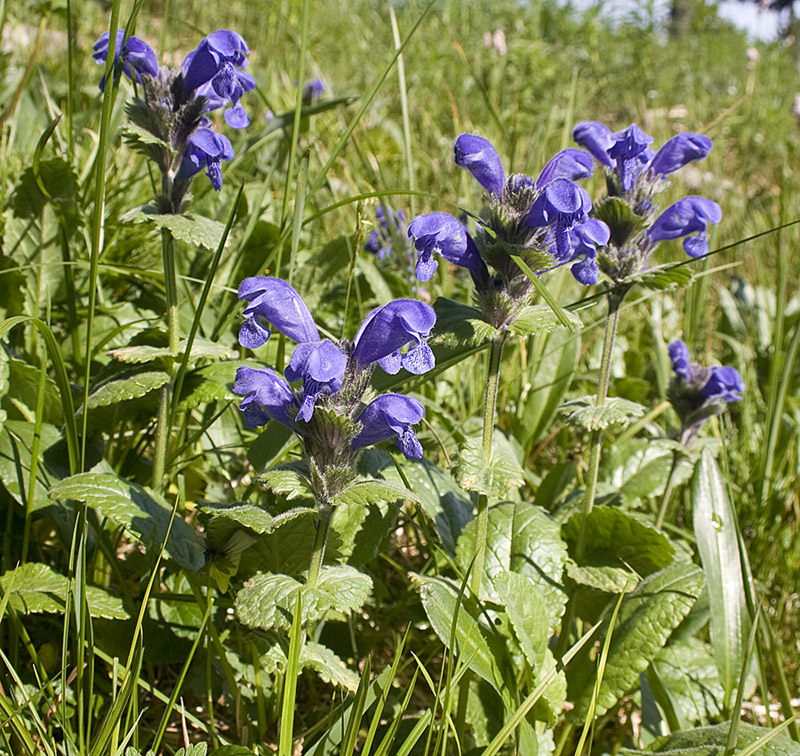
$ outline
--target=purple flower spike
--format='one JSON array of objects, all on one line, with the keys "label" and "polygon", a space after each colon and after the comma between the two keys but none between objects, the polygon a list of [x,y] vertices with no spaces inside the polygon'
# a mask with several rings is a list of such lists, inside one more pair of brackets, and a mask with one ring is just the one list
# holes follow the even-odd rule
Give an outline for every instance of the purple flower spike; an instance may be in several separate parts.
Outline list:
[{"label": "purple flower spike", "polygon": [[[118,30],[116,35],[114,71],[116,77],[119,71],[119,61],[122,60],[122,70],[132,81],[141,82],[141,73],[153,77],[158,76],[158,62],[155,54],[148,44],[135,36],[131,36],[125,41],[125,30]],[[99,65],[107,62],[110,32],[104,32],[93,47],[94,51],[93,57]],[[99,85],[100,92],[104,91],[105,85],[105,75]]]},{"label": "purple flower spike", "polygon": [[257,427],[265,425],[272,418],[290,427],[294,427],[291,409],[297,406],[293,392],[286,381],[271,369],[255,369],[243,366],[237,370],[233,391],[238,394],[246,395],[239,406],[244,414],[245,421],[248,427]]},{"label": "purple flower spike", "polygon": [[735,368],[724,366],[709,368],[711,374],[707,382],[700,391],[700,396],[709,402],[720,400],[727,402],[741,401],[741,393],[744,389],[744,384],[740,374]]},{"label": "purple flower spike", "polygon": [[458,166],[467,168],[483,187],[489,192],[501,198],[505,182],[505,176],[501,161],[496,151],[489,141],[482,137],[476,135],[462,134],[457,139],[454,146],[455,161]]},{"label": "purple flower spike", "polygon": [[435,252],[454,264],[479,272],[485,267],[474,243],[464,227],[457,219],[447,213],[433,213],[414,218],[409,225],[408,236],[413,239],[415,247],[419,253],[415,271],[416,278],[424,283],[431,279],[439,263],[432,257]]},{"label": "purple flower spike", "polygon": [[290,383],[303,378],[304,399],[295,419],[307,422],[311,419],[317,398],[322,394],[333,394],[341,388],[347,359],[338,347],[327,339],[320,342],[301,343],[296,347],[289,365],[285,370],[285,377]]},{"label": "purple flower spike", "polygon": [[608,153],[609,149],[614,145],[614,141],[610,129],[602,123],[590,121],[577,124],[573,130],[573,138],[575,142],[587,150],[603,165],[608,168],[613,168],[614,164]]},{"label": "purple flower spike", "polygon": [[226,64],[245,69],[248,65],[247,55],[251,52],[241,35],[235,32],[226,30],[216,30],[203,39],[195,50],[189,54],[183,63],[184,79],[184,87],[189,91],[194,90],[215,78],[222,72],[223,77],[228,76],[225,72]]},{"label": "purple flower spike", "polygon": [[568,230],[577,223],[585,221],[592,206],[588,193],[581,187],[567,179],[558,178],[546,186],[544,190],[534,202],[526,219],[527,225],[532,228],[550,227],[555,237],[556,257],[564,260],[569,254]]},{"label": "purple flower spike", "polygon": [[675,171],[695,160],[703,160],[709,153],[713,145],[711,139],[703,135],[692,133],[683,133],[672,138],[665,143],[655,156],[650,164],[650,168],[654,175],[663,176]]},{"label": "purple flower spike", "polygon": [[235,154],[230,142],[225,136],[207,128],[200,128],[191,134],[187,141],[187,145],[177,177],[182,178],[189,178],[205,168],[206,174],[209,178],[215,191],[220,191],[222,184],[221,160],[230,160]]},{"label": "purple flower spike", "polygon": [[557,153],[548,163],[541,173],[535,184],[536,188],[541,188],[559,178],[565,178],[573,181],[587,178],[591,176],[594,164],[591,155],[581,150],[570,148]]},{"label": "purple flower spike", "polygon": [[675,340],[669,344],[668,349],[673,371],[678,375],[689,381],[691,376],[691,366],[689,350],[686,344],[681,340]]},{"label": "purple flower spike", "polygon": [[683,245],[686,253],[695,258],[708,253],[708,244],[706,230],[709,223],[718,224],[722,217],[722,210],[716,202],[697,196],[689,196],[677,201],[661,214],[647,232],[650,242],[656,242],[680,238],[692,234],[697,234],[684,240]]},{"label": "purple flower spike", "polygon": [[397,436],[396,444],[407,458],[413,460],[421,459],[423,452],[422,447],[410,426],[419,423],[425,415],[423,405],[415,399],[397,394],[386,394],[376,398],[363,410],[357,419],[362,425],[362,429],[352,442],[353,448],[361,448]]},{"label": "purple flower spike", "polygon": [[614,143],[608,151],[609,157],[615,160],[618,173],[624,190],[628,191],[633,185],[644,165],[650,162],[653,156],[652,152],[647,146],[653,142],[653,138],[641,130],[635,123],[626,129],[615,133],[611,135]]},{"label": "purple flower spike", "polygon": [[[436,317],[432,307],[425,303],[413,300],[397,300],[384,306],[377,308],[367,315],[353,341],[353,358],[361,365],[368,365],[377,362],[387,373],[396,374],[402,367],[414,374],[422,374],[431,369],[435,363],[434,355],[424,340],[434,325]],[[404,354],[399,353],[401,348],[412,342],[416,343]]]},{"label": "purple flower spike", "polygon": [[319,341],[319,334],[310,312],[299,294],[287,283],[280,279],[269,277],[249,277],[240,284],[238,295],[240,300],[249,301],[243,312],[246,322],[239,332],[239,343],[246,348],[253,349],[265,344],[271,332],[259,322],[261,318],[267,320],[282,333],[300,344]]}]

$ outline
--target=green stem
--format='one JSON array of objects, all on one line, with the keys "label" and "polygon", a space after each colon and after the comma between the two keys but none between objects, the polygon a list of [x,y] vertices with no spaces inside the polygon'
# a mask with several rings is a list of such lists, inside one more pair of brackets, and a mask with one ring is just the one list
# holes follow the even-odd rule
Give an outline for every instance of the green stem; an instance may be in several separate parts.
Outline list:
[{"label": "green stem", "polygon": [[[598,390],[595,402],[595,407],[602,407],[605,403],[608,391],[612,353],[618,324],[620,307],[626,291],[616,293],[612,292],[608,294],[608,312],[606,320]],[[590,445],[590,461],[584,503],[583,518],[579,534],[575,558],[579,563],[582,559],[584,554],[586,542],[586,530],[589,516],[594,506],[603,440],[603,434],[601,430],[597,430],[592,433]]]},{"label": "green stem", "polygon": [[157,490],[161,489],[164,483],[166,461],[169,455],[170,411],[175,373],[175,360],[180,350],[180,332],[178,310],[178,296],[175,260],[175,240],[167,229],[162,229],[161,233],[165,291],[165,303],[168,328],[168,345],[170,354],[168,358],[169,370],[169,381],[162,387],[161,392],[155,432],[155,449],[153,465],[152,487]]},{"label": "green stem", "polygon": [[[499,383],[502,354],[506,337],[506,333],[501,333],[491,341],[487,373],[487,380],[484,398],[482,446],[484,457],[484,461],[487,467],[491,464],[492,447],[496,405]],[[476,550],[470,582],[470,590],[477,600],[479,594],[485,561],[488,524],[489,496],[481,493],[478,498],[478,510],[476,520],[477,529],[476,538]]]},{"label": "green stem", "polygon": [[656,522],[656,528],[661,530],[667,513],[672,494],[677,478],[677,473],[680,457],[680,451],[673,451],[673,459],[669,475],[658,516]]},{"label": "green stem", "polygon": [[313,587],[317,585],[324,557],[327,535],[329,531],[334,509],[329,503],[325,503],[320,506],[320,515],[316,527],[316,531],[309,571],[306,585]]}]

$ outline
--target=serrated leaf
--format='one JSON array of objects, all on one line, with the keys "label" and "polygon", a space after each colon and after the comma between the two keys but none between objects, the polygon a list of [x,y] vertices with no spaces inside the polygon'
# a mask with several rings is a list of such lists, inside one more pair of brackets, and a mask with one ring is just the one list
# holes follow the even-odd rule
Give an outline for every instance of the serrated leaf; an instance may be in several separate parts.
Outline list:
[{"label": "serrated leaf", "polygon": [[626,503],[659,495],[663,492],[673,464],[675,450],[682,456],[684,447],[676,442],[666,439],[646,439],[634,438],[620,445],[615,445],[603,459],[603,479],[617,489],[619,497]]},{"label": "serrated leaf", "polygon": [[[159,358],[171,356],[170,348],[143,344],[116,348],[108,351],[109,355],[122,362],[132,364],[145,363]],[[202,358],[216,361],[229,359],[235,354],[231,349],[221,344],[197,337],[193,342],[190,357],[190,362]],[[186,347],[186,341],[182,340],[178,351],[179,355],[184,352]]]},{"label": "serrated leaf", "polygon": [[89,397],[88,405],[90,409],[108,406],[139,398],[163,386],[169,382],[169,374],[163,371],[145,371],[136,373],[127,377],[111,380],[97,388]]},{"label": "serrated leaf", "polygon": [[[592,535],[587,540],[583,559],[579,567],[596,568],[603,567],[621,571],[624,578],[632,569],[639,577],[645,577],[669,565],[675,557],[675,550],[666,536],[644,519],[634,514],[625,512],[614,507],[594,507],[586,519],[586,531]],[[576,548],[584,517],[583,512],[575,512],[562,527],[562,535],[574,552]],[[580,583],[580,572],[571,571],[570,576]]]},{"label": "serrated leaf", "polygon": [[300,663],[303,668],[309,667],[315,670],[322,680],[337,687],[354,693],[358,687],[360,679],[355,673],[351,671],[335,653],[325,646],[308,640],[302,649],[300,657]]},{"label": "serrated leaf", "polygon": [[[524,338],[541,332],[552,331],[565,326],[550,306],[546,305],[532,305],[522,309],[515,317],[508,330],[512,335]],[[579,317],[574,313],[564,310],[565,315],[578,330],[583,326]]]},{"label": "serrated leaf", "polygon": [[[477,621],[470,614],[462,604],[459,608],[455,631],[456,649],[449,649],[458,652],[461,661],[487,682],[496,690],[502,688],[502,677],[497,662]],[[457,596],[451,588],[436,580],[425,580],[420,587],[420,593],[424,609],[433,629],[444,645],[449,648],[451,632],[457,604]]]},{"label": "serrated leaf", "polygon": [[[12,585],[9,600],[10,607],[20,614],[42,613],[59,614],[64,612],[66,595],[69,589],[69,578],[56,572],[49,565],[38,563],[26,563],[0,576],[0,586],[4,594]],[[86,586],[86,594],[90,615],[95,618],[128,620],[129,614],[125,609],[122,599],[96,586]]]},{"label": "serrated leaf", "polygon": [[619,397],[608,397],[602,406],[595,406],[595,397],[587,396],[571,400],[561,405],[560,411],[567,415],[566,421],[587,431],[608,430],[614,432],[622,430],[635,420],[645,414],[646,408],[639,404]]},{"label": "serrated leaf", "polygon": [[134,141],[142,144],[153,145],[157,145],[173,152],[168,144],[148,130],[132,122],[128,122],[123,133],[123,137],[128,141]]},{"label": "serrated leaf", "polygon": [[[486,559],[484,569],[485,579],[481,581],[481,600],[503,603],[494,585],[495,577],[506,572],[518,573],[527,580],[531,590],[542,596],[547,604],[547,616],[552,634],[559,623],[567,598],[562,586],[562,573],[567,557],[567,546],[561,537],[559,525],[543,510],[527,502],[504,502],[489,509]],[[462,572],[467,570],[474,556],[476,522],[472,521],[463,531],[457,545],[456,561]]]},{"label": "serrated leaf", "polygon": [[728,699],[738,685],[739,676],[744,660],[746,639],[749,635],[751,623],[745,593],[739,547],[739,538],[735,512],[728,498],[725,482],[710,451],[705,449],[695,470],[691,484],[694,530],[697,541],[697,548],[706,578],[710,609],[710,636],[714,655]]},{"label": "serrated leaf", "polygon": [[695,278],[690,266],[680,263],[674,263],[670,265],[657,266],[648,269],[629,279],[631,282],[635,282],[649,289],[659,291],[685,287],[691,284]]},{"label": "serrated leaf", "polygon": [[54,485],[49,492],[50,499],[82,501],[124,528],[146,546],[158,549],[166,539],[165,552],[181,567],[195,571],[203,567],[205,559],[203,546],[192,527],[178,514],[172,519],[172,508],[161,495],[132,482],[123,480],[114,474],[82,473],[62,480]]},{"label": "serrated leaf", "polygon": [[379,503],[370,505],[344,504],[337,506],[333,516],[331,526],[338,536],[337,552],[344,561],[354,566],[366,564],[375,559],[385,540],[396,526],[398,506],[394,504]]},{"label": "serrated leaf", "polygon": [[297,593],[301,591],[301,621],[304,626],[321,618],[331,609],[347,615],[361,607],[372,589],[372,581],[368,576],[346,565],[334,567],[323,567],[316,586],[308,586],[287,575],[258,574],[246,583],[236,596],[235,605],[238,617],[244,624],[253,627],[286,631],[290,630]]},{"label": "serrated leaf", "polygon": [[406,488],[387,481],[375,480],[367,480],[363,481],[357,481],[349,486],[334,499],[336,505],[349,504],[364,506],[381,502],[392,503],[397,501],[408,500],[419,504],[419,498],[411,491]]},{"label": "serrated leaf", "polygon": [[496,435],[493,442],[490,458],[487,464],[483,450],[481,439],[469,438],[459,448],[458,459],[454,469],[455,478],[463,489],[479,492],[494,500],[507,498],[512,488],[516,488],[524,484],[524,476],[521,466],[507,443]]},{"label": "serrated leaf", "polygon": [[274,518],[262,508],[252,504],[248,503],[231,506],[221,506],[203,505],[200,510],[216,519],[223,519],[249,529],[258,534],[265,534],[274,531]]},{"label": "serrated leaf", "polygon": [[443,297],[438,297],[432,306],[437,316],[436,323],[430,340],[432,344],[444,344],[450,346],[478,346],[491,340],[496,333],[495,329],[483,320],[482,312],[478,309]]},{"label": "serrated leaf", "polygon": [[201,246],[207,249],[216,250],[224,234],[225,226],[221,223],[205,217],[193,214],[162,214],[150,212],[151,208],[147,206],[129,212],[120,218],[121,222],[136,223],[148,223],[157,227],[168,229],[175,239],[194,246]]},{"label": "serrated leaf", "polygon": [[302,466],[295,463],[290,463],[286,465],[277,467],[260,475],[257,479],[264,485],[287,500],[302,499],[307,499],[313,496],[309,481]]},{"label": "serrated leaf", "polygon": [[[38,367],[17,359],[9,359],[3,351],[4,357],[0,371],[4,372],[7,380],[5,390],[0,391],[3,403],[10,410],[12,406],[22,413],[27,420],[34,421],[37,401],[39,397],[40,387],[40,371]],[[45,375],[42,420],[53,425],[59,425],[63,423],[63,407],[55,381],[49,377]]]},{"label": "serrated leaf", "polygon": [[[640,675],[656,657],[674,630],[689,612],[704,586],[703,572],[696,565],[676,563],[647,577],[629,594],[624,597],[615,626],[610,629],[608,618],[599,629],[596,638],[604,639],[607,633],[613,632],[603,678],[597,696],[595,716],[601,716],[618,702],[623,695],[636,686]],[[595,685],[596,665],[591,644],[587,644],[567,666],[569,700],[574,701],[574,708],[567,716],[571,722],[583,723],[588,715]]]},{"label": "serrated leaf", "polygon": [[[731,725],[730,721],[721,724],[677,732],[660,738],[654,742],[650,751],[641,751],[623,748],[619,753],[625,756],[645,756],[649,754],[673,754],[677,756],[724,756]],[[754,753],[758,756],[800,756],[800,746],[784,733],[768,728],[754,726],[741,721],[738,725],[738,737],[735,753],[740,753],[764,738],[766,739]]]}]

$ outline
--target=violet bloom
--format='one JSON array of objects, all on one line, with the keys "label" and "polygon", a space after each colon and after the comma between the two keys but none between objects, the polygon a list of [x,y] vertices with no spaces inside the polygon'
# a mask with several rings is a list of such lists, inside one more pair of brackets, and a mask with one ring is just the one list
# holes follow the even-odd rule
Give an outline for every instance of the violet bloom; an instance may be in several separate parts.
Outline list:
[{"label": "violet bloom", "polygon": [[454,145],[455,161],[456,165],[467,168],[486,191],[497,196],[498,198],[502,196],[506,181],[502,163],[495,149],[487,139],[476,135],[462,134],[457,139]]},{"label": "violet bloom", "polygon": [[698,257],[708,253],[708,242],[706,231],[709,223],[718,224],[722,217],[722,210],[716,202],[697,196],[689,196],[677,201],[661,214],[645,234],[651,243],[689,236],[682,242],[686,253],[693,257]]},{"label": "violet bloom", "polygon": [[554,235],[557,258],[566,257],[569,248],[568,233],[572,227],[587,220],[592,206],[588,193],[581,187],[566,178],[558,178],[545,186],[534,202],[525,220],[526,224],[532,229],[550,227]]},{"label": "violet bloom", "polygon": [[415,399],[397,394],[387,394],[376,397],[359,415],[357,419],[362,428],[352,441],[353,448],[362,448],[395,437],[397,445],[408,459],[415,460],[422,458],[423,449],[411,427],[421,421],[425,414],[423,405]]},{"label": "violet bloom", "polygon": [[364,245],[364,250],[375,255],[377,259],[384,260],[393,250],[393,236],[404,237],[406,216],[403,210],[393,210],[389,208],[385,209],[380,205],[376,211],[375,217],[378,225],[376,229],[371,231]]},{"label": "violet bloom", "polygon": [[287,382],[270,368],[258,369],[241,366],[237,371],[233,389],[234,393],[246,395],[239,406],[243,413],[247,427],[259,427],[265,425],[271,418],[287,426],[294,427],[293,417],[297,404],[294,394]]},{"label": "violet bloom", "polygon": [[596,259],[598,247],[603,247],[608,243],[610,236],[610,229],[606,224],[593,218],[589,218],[585,221],[574,226],[568,231],[568,246],[569,252],[562,264],[575,261],[571,267],[571,271],[576,280],[583,285],[594,285],[599,279],[599,267]]},{"label": "violet bloom", "polygon": [[245,93],[254,89],[255,85],[253,77],[242,69],[247,68],[249,64],[246,56],[251,53],[242,36],[235,32],[227,30],[218,30],[205,37],[197,48],[187,56],[182,65],[184,76],[184,88],[208,99],[207,110],[214,110],[230,102],[232,107],[224,112],[225,121],[233,128],[243,128],[249,125],[250,121],[249,117],[239,101]]},{"label": "violet bloom", "polygon": [[302,92],[302,100],[304,104],[310,104],[318,100],[325,91],[325,87],[323,82],[320,78],[315,78],[304,84]]},{"label": "violet bloom", "polygon": [[[141,82],[141,73],[155,78],[158,74],[158,62],[154,52],[146,42],[134,36],[130,36],[125,40],[125,30],[117,30],[116,37],[114,71],[115,79],[118,75],[120,59],[122,63],[122,72],[128,76],[132,81]],[[108,57],[110,32],[103,32],[93,47],[94,51],[93,57],[98,64],[106,64]],[[99,85],[100,92],[104,91],[105,85],[105,76],[103,76]]]},{"label": "violet bloom", "polygon": [[199,128],[189,136],[179,171],[177,175],[178,178],[188,178],[205,169],[215,191],[220,191],[222,183],[221,161],[233,158],[234,152],[230,142],[225,136],[207,128]]},{"label": "violet bloom", "polygon": [[734,368],[726,366],[703,367],[691,362],[688,348],[682,340],[676,340],[669,345],[668,351],[675,374],[669,388],[669,398],[682,422],[685,442],[689,443],[704,422],[711,416],[723,412],[726,404],[731,402],[740,401],[744,385],[739,372]]},{"label": "violet bloom", "polygon": [[419,253],[415,269],[416,278],[423,282],[429,281],[438,267],[438,262],[434,257],[435,253],[448,261],[476,272],[485,271],[485,266],[472,239],[463,225],[454,217],[445,213],[433,213],[414,218],[409,225],[408,236],[413,240],[414,246]]}]

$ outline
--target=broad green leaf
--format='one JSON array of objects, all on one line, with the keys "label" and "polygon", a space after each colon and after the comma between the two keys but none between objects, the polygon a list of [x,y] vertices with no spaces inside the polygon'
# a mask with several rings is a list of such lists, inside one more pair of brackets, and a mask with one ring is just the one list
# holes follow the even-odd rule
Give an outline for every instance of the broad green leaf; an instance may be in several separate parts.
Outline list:
[{"label": "broad green leaf", "polygon": [[[560,319],[549,305],[531,305],[524,308],[517,313],[508,330],[511,335],[524,338],[542,332],[555,330],[564,326]],[[582,328],[582,323],[579,317],[574,313],[564,310],[563,312],[571,323],[575,326],[576,330]]]},{"label": "broad green leaf", "polygon": [[[108,354],[122,362],[133,364],[145,363],[160,358],[170,356],[169,348],[144,344],[111,349]],[[223,344],[206,340],[200,337],[195,337],[192,346],[190,357],[190,362],[203,358],[216,361],[230,359],[234,356],[234,352]],[[180,342],[179,353],[185,352],[186,340]]]},{"label": "broad green leaf", "polygon": [[[570,576],[577,582],[607,591],[615,589],[603,587],[595,583],[598,572],[608,573],[608,580],[622,589],[632,570],[640,577],[645,577],[669,565],[675,557],[675,550],[666,536],[641,517],[613,507],[595,507],[588,515],[586,527],[590,536],[587,540],[584,558],[577,569],[570,569]],[[576,548],[584,516],[582,512],[575,512],[562,527],[562,535],[572,550]],[[586,580],[582,579],[582,568],[586,570]]]},{"label": "broad green leaf", "polygon": [[334,501],[336,505],[349,504],[364,506],[381,502],[392,503],[399,501],[407,500],[418,503],[419,499],[414,493],[406,488],[387,481],[377,480],[365,480],[354,482],[338,495]]},{"label": "broad green leaf", "polygon": [[487,464],[482,447],[481,438],[469,438],[459,447],[458,460],[454,469],[454,474],[460,486],[464,489],[483,494],[494,500],[507,498],[513,488],[521,486],[524,481],[523,471],[511,448],[500,436],[496,435],[492,447],[490,458]]},{"label": "broad green leaf", "polygon": [[[6,389],[0,393],[3,405],[8,411],[14,408],[24,416],[26,420],[35,421],[35,413],[40,384],[40,369],[21,360],[5,358],[5,351],[4,358],[0,364],[0,373],[4,368],[7,378]],[[43,421],[52,425],[62,425],[64,418],[62,403],[54,380],[46,375],[44,386]],[[3,379],[0,379],[0,388],[2,388]]]},{"label": "broad green leaf", "polygon": [[330,607],[344,614],[348,615],[361,608],[372,590],[372,581],[370,577],[349,565],[340,565],[329,567],[325,567],[321,570],[319,580],[315,589],[324,595]]},{"label": "broad green leaf", "polygon": [[710,451],[704,450],[693,477],[691,486],[694,530],[697,541],[697,548],[706,577],[710,609],[710,634],[713,651],[728,701],[737,685],[744,660],[746,640],[749,635],[751,622],[746,602],[739,548],[736,515],[727,495],[725,482]]},{"label": "broad green leaf", "polygon": [[129,374],[125,377],[111,380],[94,390],[90,396],[88,405],[90,409],[113,405],[121,402],[139,398],[165,385],[169,380],[169,374],[163,371],[146,371]]},{"label": "broad green leaf", "polygon": [[[458,606],[458,613],[455,634],[456,649],[449,649],[457,652],[462,663],[468,664],[469,668],[491,685],[496,690],[501,690],[503,685],[502,678],[497,662],[478,622],[470,615],[465,606]],[[423,606],[433,629],[444,645],[449,648],[452,627],[457,605],[457,595],[452,588],[437,580],[426,580],[419,586]]]},{"label": "broad green leaf", "polygon": [[[9,606],[20,614],[42,613],[59,614],[64,612],[66,595],[69,589],[69,578],[54,571],[50,566],[39,563],[26,563],[0,576],[0,587],[5,594],[14,579],[9,600]],[[97,586],[86,586],[86,594],[90,615],[95,618],[126,620],[130,616],[125,609],[122,599]]]},{"label": "broad green leaf", "polygon": [[[494,582],[495,587],[512,625],[515,635],[534,674],[532,688],[556,667],[555,660],[548,646],[551,635],[548,619],[548,606],[545,599],[530,583],[527,578],[517,573],[503,572],[497,575]],[[554,724],[566,699],[566,679],[563,671],[560,671],[544,692],[543,696],[534,708],[534,716]]]},{"label": "broad green leaf", "polygon": [[[7,394],[9,386],[8,381],[9,373],[8,356],[5,349],[0,349],[0,397],[3,397]],[[5,410],[0,409],[0,430],[2,430],[2,426],[5,421],[7,416]],[[2,279],[2,273],[0,273],[0,279]]]},{"label": "broad green leaf", "polygon": [[252,504],[245,503],[232,506],[224,506],[204,505],[200,510],[214,518],[211,522],[223,520],[228,521],[237,526],[248,528],[258,534],[265,534],[274,531],[274,518],[262,508]]},{"label": "broad green leaf", "polygon": [[157,227],[168,229],[175,239],[194,246],[201,246],[207,249],[216,250],[223,236],[225,228],[224,224],[205,217],[193,214],[160,214],[153,212],[151,206],[146,206],[127,213],[120,218],[121,222],[134,223],[148,223]]},{"label": "broad green leaf", "polygon": [[534,344],[543,344],[541,357],[535,362],[535,367],[527,374],[529,383],[524,385],[517,415],[514,422],[515,435],[526,450],[531,448],[550,432],[552,421],[576,371],[580,346],[580,337],[566,329],[560,329],[551,334],[538,337]]},{"label": "broad green leaf", "polygon": [[261,483],[286,500],[303,499],[308,499],[313,496],[307,474],[307,469],[303,463],[296,463],[292,462],[275,468],[260,475],[258,479]]},{"label": "broad green leaf", "polygon": [[[561,537],[559,525],[543,510],[527,502],[504,502],[489,509],[486,558],[484,575],[487,579],[481,581],[481,599],[501,603],[501,598],[494,585],[495,577],[506,572],[517,573],[525,578],[531,591],[540,594],[546,602],[550,633],[554,632],[564,610],[566,595],[562,586],[562,574],[567,558],[567,546]],[[457,544],[456,560],[460,569],[466,572],[474,556],[476,523],[474,519],[464,530]]]},{"label": "broad green leaf", "polygon": [[375,559],[384,542],[396,525],[398,507],[392,504],[381,503],[372,505],[348,504],[340,504],[333,513],[332,528],[339,537],[337,552],[341,559],[354,566],[359,566],[370,562]]},{"label": "broad green leaf", "polygon": [[694,279],[694,274],[688,265],[680,263],[674,263],[670,265],[658,266],[648,269],[629,279],[631,281],[652,290],[660,291],[688,286]]},{"label": "broad green leaf", "polygon": [[332,651],[327,647],[312,641],[307,641],[301,651],[300,662],[303,668],[313,668],[323,681],[350,692],[355,692],[359,683],[359,677],[345,665],[343,661]]},{"label": "broad green leaf", "polygon": [[561,405],[560,411],[566,415],[567,422],[587,431],[605,430],[616,431],[623,430],[632,422],[645,414],[646,408],[639,404],[617,397],[608,397],[602,406],[595,406],[595,396],[587,396],[571,400]]},{"label": "broad green leaf", "polygon": [[145,545],[156,550],[166,541],[166,552],[177,564],[186,569],[196,571],[204,566],[204,548],[192,527],[178,514],[172,519],[172,508],[161,495],[132,482],[124,480],[113,474],[82,473],[62,480],[54,485],[49,492],[50,498],[65,501],[69,500],[82,501],[119,525]]},{"label": "broad green leaf", "polygon": [[665,439],[643,439],[635,438],[615,447],[603,458],[603,479],[615,488],[623,502],[628,503],[638,499],[646,500],[650,497],[660,495],[663,491],[671,470],[676,442]]},{"label": "broad green leaf", "polygon": [[[612,635],[605,672],[599,690],[595,715],[601,716],[618,702],[622,696],[637,685],[639,676],[657,656],[674,630],[689,612],[704,586],[702,570],[694,565],[676,563],[647,577],[629,594],[624,597],[615,627],[609,628],[609,619],[599,628],[597,638],[603,640],[610,631]],[[586,644],[568,666],[567,673],[569,700],[574,701],[574,709],[568,713],[568,720],[582,724],[588,715],[596,679],[596,662],[591,644]]]},{"label": "broad green leaf", "polygon": [[722,716],[725,692],[721,684],[716,663],[706,644],[696,638],[689,638],[685,641],[671,644],[663,649],[649,667],[647,675],[653,695],[664,710],[671,709],[677,717],[676,725],[681,729],[718,719]]},{"label": "broad green leaf", "polygon": [[[641,751],[623,748],[620,752],[624,756],[646,756],[650,754],[674,754],[674,756],[724,756],[731,722],[693,729],[675,733],[658,739],[649,751]],[[769,728],[754,726],[743,722],[738,725],[738,739],[735,753],[740,753],[764,739],[755,751],[750,752],[757,756],[800,756],[800,745],[796,743],[786,734]]]}]

